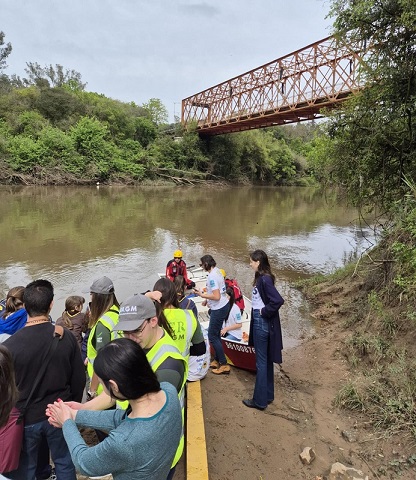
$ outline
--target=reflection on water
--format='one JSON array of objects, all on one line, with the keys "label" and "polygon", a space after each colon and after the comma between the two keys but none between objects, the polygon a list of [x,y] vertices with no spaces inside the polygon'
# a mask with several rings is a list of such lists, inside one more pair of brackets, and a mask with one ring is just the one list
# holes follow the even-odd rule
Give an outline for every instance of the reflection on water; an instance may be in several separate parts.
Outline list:
[{"label": "reflection on water", "polygon": [[39,278],[47,278],[53,282],[56,292],[52,314],[54,318],[61,314],[66,296],[82,293],[98,276],[107,275],[113,279],[120,302],[134,293],[151,289],[176,248],[182,248],[187,265],[198,264],[200,256],[211,253],[220,267],[225,269],[228,277],[236,277],[246,295],[250,295],[253,273],[248,264],[248,252],[260,247],[268,253],[277,278],[277,286],[287,302],[281,310],[286,346],[294,344],[302,333],[310,332],[311,324],[308,308],[299,292],[290,286],[294,280],[320,272],[330,272],[372,245],[374,236],[370,229],[359,229],[356,212],[343,207],[334,194],[329,200],[316,189],[248,187],[239,188],[115,187],[0,187],[0,295],[12,287]]}]

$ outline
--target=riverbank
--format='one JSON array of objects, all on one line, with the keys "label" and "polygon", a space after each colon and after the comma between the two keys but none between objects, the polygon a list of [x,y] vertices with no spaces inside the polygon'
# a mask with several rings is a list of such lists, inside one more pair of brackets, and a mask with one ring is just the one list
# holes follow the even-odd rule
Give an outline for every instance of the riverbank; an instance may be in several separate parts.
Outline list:
[{"label": "riverbank", "polygon": [[[335,316],[331,322],[325,322],[317,335],[285,353],[282,368],[275,366],[275,379],[276,400],[264,412],[244,407],[242,399],[251,397],[255,378],[254,374],[233,368],[230,376],[219,377],[210,374],[202,381],[203,401],[210,480],[228,480],[235,477],[241,480],[262,480],[289,479],[322,480],[335,462],[354,467],[367,475],[369,479],[389,479],[414,480],[416,471],[408,461],[414,451],[410,441],[403,443],[403,438],[396,436],[384,439],[382,433],[372,430],[365,416],[352,414],[333,405],[334,398],[350,376],[348,365],[341,352],[342,343],[349,333],[339,330]],[[304,465],[299,456],[305,447],[311,447],[317,456],[310,465]]]}]

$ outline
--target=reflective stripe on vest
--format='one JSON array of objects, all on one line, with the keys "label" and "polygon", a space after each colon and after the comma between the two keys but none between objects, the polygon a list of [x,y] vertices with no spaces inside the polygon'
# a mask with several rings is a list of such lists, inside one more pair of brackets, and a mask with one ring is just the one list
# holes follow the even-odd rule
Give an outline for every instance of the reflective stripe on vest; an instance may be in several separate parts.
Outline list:
[{"label": "reflective stripe on vest", "polygon": [[[95,333],[98,322],[101,322],[111,333],[111,340],[118,338],[118,333],[115,331],[114,333],[112,330],[119,320],[119,316],[118,309],[114,304],[96,323],[92,328],[88,338],[87,347],[87,360],[88,358],[87,370],[89,378],[91,379],[94,372],[93,367],[94,361],[97,355],[97,349],[93,346],[92,341],[95,335]],[[101,393],[103,390],[102,385],[100,384],[96,392]],[[115,311],[110,311],[114,309]]]},{"label": "reflective stripe on vest", "polygon": [[188,374],[188,362],[183,358],[174,342],[166,331],[165,334],[150,350],[146,355],[149,362],[152,368],[152,370],[156,372],[158,368],[167,357],[175,358],[183,361],[185,366],[184,379],[178,395],[181,407],[182,417],[182,429],[181,438],[172,464],[172,468],[177,464],[181,457],[184,447],[184,419],[185,413],[184,409],[185,405],[185,386]]}]

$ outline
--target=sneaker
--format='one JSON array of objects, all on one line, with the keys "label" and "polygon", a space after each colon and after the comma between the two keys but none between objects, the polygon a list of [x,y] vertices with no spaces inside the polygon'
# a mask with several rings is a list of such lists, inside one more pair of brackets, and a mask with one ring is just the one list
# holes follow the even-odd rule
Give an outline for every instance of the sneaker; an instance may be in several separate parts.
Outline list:
[{"label": "sneaker", "polygon": [[57,480],[57,476],[56,475],[55,470],[56,469],[52,468],[51,473],[48,479],[49,480]]},{"label": "sneaker", "polygon": [[[56,477],[55,469],[54,468],[50,468],[50,472],[48,477],[42,476],[39,477],[38,475],[36,478],[36,480],[57,480],[57,475]],[[47,475],[49,474],[45,472]]]},{"label": "sneaker", "polygon": [[214,369],[218,369],[220,367],[220,363],[216,360],[214,360],[210,363],[210,367],[208,368]]},{"label": "sneaker", "polygon": [[212,373],[217,374],[215,375],[225,374],[229,374],[231,369],[230,370],[230,366],[227,364],[223,364],[225,365],[220,365],[218,368],[214,369],[212,369]]}]

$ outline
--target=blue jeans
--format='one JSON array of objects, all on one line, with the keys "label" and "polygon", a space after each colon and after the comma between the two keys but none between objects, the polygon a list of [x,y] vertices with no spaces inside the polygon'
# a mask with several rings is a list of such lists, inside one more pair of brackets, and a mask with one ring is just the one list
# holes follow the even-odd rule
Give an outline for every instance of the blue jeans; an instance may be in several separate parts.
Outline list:
[{"label": "blue jeans", "polygon": [[268,404],[274,400],[274,366],[269,353],[269,321],[261,316],[259,310],[253,310],[253,327],[254,343],[256,359],[256,366],[257,370],[253,400],[256,405],[263,408],[267,407]]},{"label": "blue jeans", "polygon": [[208,332],[208,337],[209,341],[213,348],[215,352],[215,359],[222,365],[227,363],[227,361],[223,349],[221,341],[221,331],[223,323],[226,319],[228,315],[229,311],[229,302],[225,306],[219,309],[210,311],[210,318]]},{"label": "blue jeans", "polygon": [[24,426],[24,433],[22,451],[20,457],[19,468],[12,472],[8,473],[9,478],[15,480],[35,480],[36,476],[35,474],[38,460],[38,451],[42,442],[42,438],[46,438],[55,467],[56,475],[59,480],[76,480],[76,472],[65,440],[61,429],[52,426],[46,420],[30,425]]}]

